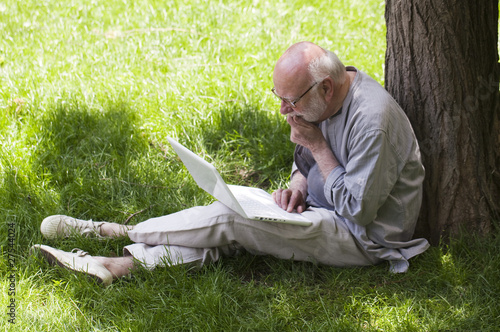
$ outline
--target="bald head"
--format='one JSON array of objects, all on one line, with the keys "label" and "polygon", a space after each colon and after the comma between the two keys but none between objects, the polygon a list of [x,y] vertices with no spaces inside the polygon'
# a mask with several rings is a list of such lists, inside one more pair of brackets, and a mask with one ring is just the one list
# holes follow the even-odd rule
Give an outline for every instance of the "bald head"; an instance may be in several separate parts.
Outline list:
[{"label": "bald head", "polygon": [[[276,86],[289,88],[292,83],[299,86],[307,85],[314,81],[321,81],[327,76],[331,77],[336,84],[343,84],[345,80],[346,68],[334,53],[327,50],[311,42],[299,42],[289,47],[279,59],[275,66],[273,74],[273,80]],[[288,83],[288,86],[282,84]]]},{"label": "bald head", "polygon": [[289,80],[293,78],[294,82],[299,77],[309,80],[311,79],[309,71],[309,66],[312,61],[326,54],[326,51],[322,48],[315,44],[310,42],[299,42],[289,47],[279,59],[276,64],[274,71],[274,77],[283,77],[284,80]]}]

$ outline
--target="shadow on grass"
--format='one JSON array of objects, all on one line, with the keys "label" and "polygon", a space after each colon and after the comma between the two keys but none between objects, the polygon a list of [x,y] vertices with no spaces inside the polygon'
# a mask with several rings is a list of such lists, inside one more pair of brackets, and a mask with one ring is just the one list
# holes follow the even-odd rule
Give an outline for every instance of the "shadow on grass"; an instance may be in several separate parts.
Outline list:
[{"label": "shadow on grass", "polygon": [[114,221],[117,211],[126,211],[130,208],[147,205],[141,198],[147,196],[142,187],[137,186],[133,188],[125,184],[132,183],[146,184],[159,178],[158,171],[151,169],[146,170],[141,162],[148,150],[147,137],[143,136],[139,130],[140,125],[139,118],[124,103],[112,104],[101,110],[92,110],[77,103],[67,106],[59,104],[53,111],[47,112],[40,122],[40,130],[36,158],[33,168],[47,175],[46,187],[54,192],[57,203],[57,213],[76,214],[80,217]]},{"label": "shadow on grass", "polygon": [[25,123],[24,132],[26,136],[24,146],[18,149],[20,153],[25,154],[23,158],[7,160],[9,167],[4,170],[0,199],[2,203],[1,214],[8,220],[18,224],[20,237],[18,243],[26,245],[40,238],[39,227],[42,218],[52,214],[65,214],[87,219],[124,222],[136,212],[144,210],[146,211],[130,223],[134,223],[146,217],[161,215],[177,209],[174,202],[168,199],[171,193],[179,189],[170,187],[168,176],[176,166],[165,162],[165,158],[156,150],[152,149],[147,134],[141,131],[141,119],[126,103],[109,103],[101,109],[91,109],[76,102],[56,105],[46,110],[35,123]]},{"label": "shadow on grass", "polygon": [[278,114],[264,111],[248,105],[244,107],[235,106],[221,109],[212,113],[211,117],[200,122],[200,126],[203,130],[203,136],[201,142],[211,156],[219,160],[224,166],[226,180],[231,183],[257,186],[268,190],[273,180],[289,175],[293,159],[294,144],[289,141],[290,129],[284,118]]}]

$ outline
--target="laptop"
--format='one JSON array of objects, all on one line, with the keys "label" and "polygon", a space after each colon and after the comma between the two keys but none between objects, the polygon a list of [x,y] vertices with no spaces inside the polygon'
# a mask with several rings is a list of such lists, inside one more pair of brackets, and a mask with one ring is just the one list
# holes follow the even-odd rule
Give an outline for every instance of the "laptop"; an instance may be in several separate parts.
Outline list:
[{"label": "laptop", "polygon": [[289,213],[278,206],[274,201],[271,195],[262,189],[235,185],[230,185],[226,184],[215,167],[210,163],[200,157],[172,138],[167,136],[167,139],[174,149],[200,188],[201,188],[225,205],[243,217],[248,219],[291,224],[305,226],[312,225],[311,221],[298,213]]}]

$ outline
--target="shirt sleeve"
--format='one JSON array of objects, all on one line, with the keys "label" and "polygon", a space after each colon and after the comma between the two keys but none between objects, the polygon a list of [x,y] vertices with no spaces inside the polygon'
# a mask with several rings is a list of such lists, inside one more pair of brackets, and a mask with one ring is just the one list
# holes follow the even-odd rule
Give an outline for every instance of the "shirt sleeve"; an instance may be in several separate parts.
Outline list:
[{"label": "shirt sleeve", "polygon": [[392,145],[388,142],[385,131],[375,130],[364,134],[352,140],[348,160],[345,166],[337,166],[327,177],[324,188],[324,193],[328,202],[334,206],[338,214],[356,224],[364,226],[375,220],[377,212],[387,199],[398,178],[400,159]]},{"label": "shirt sleeve", "polygon": [[301,172],[303,176],[307,178],[310,168],[316,163],[310,151],[306,148],[300,145],[296,145],[294,153],[294,162],[292,168],[292,175],[297,169]]}]

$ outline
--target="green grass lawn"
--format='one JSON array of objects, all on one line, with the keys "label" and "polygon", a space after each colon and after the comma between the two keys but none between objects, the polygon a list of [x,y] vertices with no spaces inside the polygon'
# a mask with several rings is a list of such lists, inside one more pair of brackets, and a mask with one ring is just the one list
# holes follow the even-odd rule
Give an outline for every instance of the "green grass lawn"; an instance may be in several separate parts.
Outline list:
[{"label": "green grass lawn", "polygon": [[43,240],[39,230],[41,220],[51,214],[66,214],[81,218],[134,223],[212,201],[210,197],[198,188],[165,140],[171,135],[216,165],[229,183],[260,186],[270,191],[287,185],[293,152],[288,127],[271,92],[273,64],[290,44],[307,39],[338,53],[345,64],[356,66],[382,83],[385,46],[384,1],[255,1],[0,0],[0,242],[3,250],[0,259],[0,329],[11,331],[344,331],[428,331],[497,330],[500,319],[499,237],[479,239],[470,236],[432,248],[412,261],[408,274],[390,275],[386,264],[370,268],[342,269],[247,255],[225,259],[196,271],[183,266],[140,271],[105,288],[84,277],[47,264],[38,257],[29,255],[29,247],[38,242],[64,249],[83,248],[93,255],[120,255],[127,239],[99,241],[83,238],[52,241]]}]

